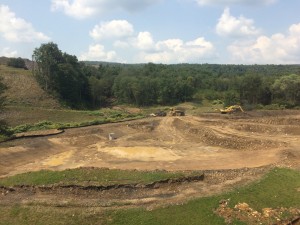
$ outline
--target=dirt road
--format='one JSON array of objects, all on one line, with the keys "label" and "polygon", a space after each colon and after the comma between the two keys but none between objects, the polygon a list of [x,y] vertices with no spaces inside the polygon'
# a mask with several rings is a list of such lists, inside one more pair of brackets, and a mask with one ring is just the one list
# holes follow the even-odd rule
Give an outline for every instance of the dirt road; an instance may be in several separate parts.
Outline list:
[{"label": "dirt road", "polygon": [[[102,167],[126,169],[153,170],[157,169],[174,170],[206,170],[252,168],[273,164],[282,164],[293,167],[299,165],[300,159],[300,113],[296,111],[282,111],[278,112],[254,112],[238,115],[205,114],[197,116],[149,118],[136,121],[74,129],[68,129],[63,133],[56,136],[20,139],[0,144],[0,177],[31,171],[35,171],[43,169],[60,170],[85,166]],[[108,141],[108,133],[115,133],[117,140]]]}]

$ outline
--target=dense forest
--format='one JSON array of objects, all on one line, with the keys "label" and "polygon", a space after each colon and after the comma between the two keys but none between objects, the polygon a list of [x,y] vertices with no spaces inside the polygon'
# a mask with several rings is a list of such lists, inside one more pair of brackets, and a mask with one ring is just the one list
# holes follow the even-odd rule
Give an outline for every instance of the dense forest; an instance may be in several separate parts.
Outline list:
[{"label": "dense forest", "polygon": [[162,105],[169,105],[187,101],[195,101],[200,102],[205,99],[212,101],[216,100],[224,103],[224,105],[239,104],[250,107],[275,105],[286,108],[293,108],[300,105],[300,65],[228,65],[206,64],[185,64],[167,65],[150,63],[146,64],[126,64],[91,62],[79,62],[76,57],[62,52],[55,43],[50,42],[35,49],[33,56],[35,62],[33,71],[36,78],[44,89],[56,96],[67,105],[74,108],[95,108],[107,106],[114,103],[120,103],[133,104],[137,106]]}]

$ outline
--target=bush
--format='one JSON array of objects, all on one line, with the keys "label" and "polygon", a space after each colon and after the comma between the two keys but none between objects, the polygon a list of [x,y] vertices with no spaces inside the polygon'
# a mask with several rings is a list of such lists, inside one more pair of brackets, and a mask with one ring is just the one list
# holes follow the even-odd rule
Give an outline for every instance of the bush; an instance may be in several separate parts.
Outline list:
[{"label": "bush", "polygon": [[27,69],[26,66],[25,61],[23,59],[19,57],[20,58],[11,58],[7,63],[8,66],[16,68],[20,68]]},{"label": "bush", "polygon": [[8,127],[4,121],[0,121],[0,134],[7,136],[13,135],[12,134],[12,132]]},{"label": "bush", "polygon": [[283,105],[275,104],[272,104],[264,106],[264,109],[269,110],[278,110],[285,109],[285,106]]},{"label": "bush", "polygon": [[214,105],[218,105],[222,104],[223,105],[224,104],[222,100],[218,99],[217,100],[213,100],[212,103]]},{"label": "bush", "polygon": [[240,103],[240,99],[239,94],[235,91],[229,91],[225,93],[224,106],[226,107],[231,105],[235,105]]}]

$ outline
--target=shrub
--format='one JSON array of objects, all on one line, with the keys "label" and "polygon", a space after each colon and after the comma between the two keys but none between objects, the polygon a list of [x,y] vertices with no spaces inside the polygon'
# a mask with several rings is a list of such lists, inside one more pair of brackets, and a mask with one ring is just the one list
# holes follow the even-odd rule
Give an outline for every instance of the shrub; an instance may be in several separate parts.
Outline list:
[{"label": "shrub", "polygon": [[26,66],[25,62],[22,58],[18,57],[20,58],[11,58],[7,63],[8,66],[16,68],[22,68],[27,69]]}]

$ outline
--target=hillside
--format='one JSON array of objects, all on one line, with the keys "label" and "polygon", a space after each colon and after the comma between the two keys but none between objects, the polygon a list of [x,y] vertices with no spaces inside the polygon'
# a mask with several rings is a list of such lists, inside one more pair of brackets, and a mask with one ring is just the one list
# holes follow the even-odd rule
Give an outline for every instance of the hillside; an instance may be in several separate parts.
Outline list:
[{"label": "hillside", "polygon": [[8,67],[4,65],[0,65],[0,78],[7,88],[4,95],[6,98],[6,106],[22,106],[39,107],[52,109],[57,108],[61,108],[61,107],[58,101],[48,94],[39,86],[37,82],[32,75],[30,70],[18,69]]}]

